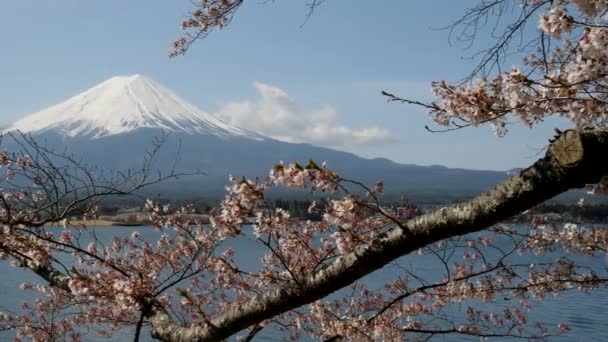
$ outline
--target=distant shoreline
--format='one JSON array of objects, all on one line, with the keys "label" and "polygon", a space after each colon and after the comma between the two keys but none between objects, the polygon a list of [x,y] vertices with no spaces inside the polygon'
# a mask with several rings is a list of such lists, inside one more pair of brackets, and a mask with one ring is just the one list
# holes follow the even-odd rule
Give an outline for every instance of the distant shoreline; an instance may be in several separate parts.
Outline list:
[{"label": "distant shoreline", "polygon": [[[78,226],[95,227],[118,227],[122,226],[127,227],[147,226],[150,224],[144,223],[127,223],[114,221],[104,220],[74,220],[68,221],[70,227]],[[64,225],[60,222],[53,223],[49,223],[44,226],[51,227],[63,227]]]}]

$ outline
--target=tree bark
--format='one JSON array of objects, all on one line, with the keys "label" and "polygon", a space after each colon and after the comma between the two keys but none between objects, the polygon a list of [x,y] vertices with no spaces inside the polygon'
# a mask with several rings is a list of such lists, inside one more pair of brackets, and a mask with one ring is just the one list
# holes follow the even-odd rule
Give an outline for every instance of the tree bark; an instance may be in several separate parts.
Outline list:
[{"label": "tree bark", "polygon": [[546,155],[530,167],[470,201],[440,209],[405,222],[404,229],[397,227],[377,238],[367,245],[360,245],[352,252],[341,257],[323,269],[311,275],[299,284],[294,283],[274,289],[254,298],[242,305],[238,305],[212,321],[213,327],[183,327],[175,323],[163,312],[157,312],[150,317],[154,337],[167,341],[216,341],[225,339],[242,330],[280,314],[318,300],[399,258],[431,243],[454,236],[480,231],[568,190],[599,182],[602,176],[608,173],[608,130],[569,130],[559,134],[552,140]]},{"label": "tree bark", "polygon": [[38,265],[32,261],[18,254],[4,248],[0,248],[0,249],[4,251],[18,262],[20,267],[26,268],[30,270],[45,280],[51,286],[65,291],[70,292],[69,283],[70,277],[59,271],[53,267],[49,265]]}]

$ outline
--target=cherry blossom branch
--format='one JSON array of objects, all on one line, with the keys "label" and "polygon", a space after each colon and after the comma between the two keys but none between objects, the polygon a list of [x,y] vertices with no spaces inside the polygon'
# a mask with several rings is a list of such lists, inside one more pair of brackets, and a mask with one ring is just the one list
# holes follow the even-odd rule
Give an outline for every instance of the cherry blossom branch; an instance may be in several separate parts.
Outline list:
[{"label": "cherry blossom branch", "polygon": [[52,286],[68,292],[72,291],[70,290],[69,283],[70,277],[58,270],[49,265],[41,265],[36,263],[30,258],[16,251],[9,250],[2,248],[6,253],[18,261],[21,267],[27,268],[29,269],[46,281]]},{"label": "cherry blossom branch", "polygon": [[546,156],[527,169],[498,185],[493,189],[467,202],[440,209],[405,222],[412,234],[406,234],[399,226],[375,239],[371,243],[358,245],[354,251],[339,258],[325,268],[311,274],[297,283],[291,283],[268,291],[245,303],[236,305],[221,316],[213,319],[211,327],[183,327],[173,323],[167,315],[157,315],[150,317],[154,337],[167,341],[210,341],[224,339],[244,329],[280,314],[322,298],[402,256],[436,241],[485,229],[509,217],[570,189],[582,187],[586,184],[598,182],[608,171],[608,161],[603,157],[608,146],[608,130],[569,130],[557,136],[552,142]]}]

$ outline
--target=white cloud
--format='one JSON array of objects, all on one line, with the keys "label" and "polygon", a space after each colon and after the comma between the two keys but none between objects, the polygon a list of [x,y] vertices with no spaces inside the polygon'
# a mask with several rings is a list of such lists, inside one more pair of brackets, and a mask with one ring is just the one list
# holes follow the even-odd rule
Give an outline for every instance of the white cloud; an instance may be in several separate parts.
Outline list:
[{"label": "white cloud", "polygon": [[307,142],[319,145],[335,147],[346,147],[354,145],[364,145],[386,143],[395,141],[387,129],[376,126],[360,128],[352,128],[338,123],[338,114],[333,107],[327,106],[314,111],[308,111],[300,109],[295,100],[284,90],[280,88],[261,83],[254,83],[260,97],[254,101],[233,102],[222,106],[216,114],[219,118],[228,123],[277,139],[290,142]]}]

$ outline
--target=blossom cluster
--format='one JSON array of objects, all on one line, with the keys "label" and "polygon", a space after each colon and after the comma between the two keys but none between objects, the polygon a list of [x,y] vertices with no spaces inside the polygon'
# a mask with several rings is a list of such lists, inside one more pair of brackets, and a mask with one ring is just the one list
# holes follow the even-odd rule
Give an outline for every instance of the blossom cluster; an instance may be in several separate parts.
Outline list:
[{"label": "blossom cluster", "polygon": [[[434,82],[433,89],[439,100],[431,105],[431,115],[439,125],[472,125],[491,124],[499,135],[506,133],[505,126],[509,115],[513,114],[520,121],[529,126],[539,123],[546,117],[557,114],[582,127],[603,124],[606,118],[608,100],[606,93],[608,70],[608,21],[604,14],[608,7],[606,1],[577,1],[573,0],[543,1],[538,0],[523,3],[524,7],[534,11],[544,11],[539,18],[539,31],[548,38],[540,37],[538,49],[524,59],[525,72],[519,68],[489,77],[478,78],[469,84],[451,85],[444,82]],[[551,39],[556,41],[550,45],[544,39]],[[554,46],[551,51],[547,46]]]},{"label": "blossom cluster", "polygon": [[173,57],[184,54],[192,42],[216,28],[221,29],[229,23],[234,13],[238,8],[242,4],[243,0],[200,0],[195,3],[197,5],[197,9],[191,13],[190,17],[182,21],[181,28],[184,32],[184,36],[175,41],[169,55]]},{"label": "blossom cluster", "polygon": [[212,213],[210,217],[211,225],[216,228],[223,228],[222,233],[223,237],[231,236],[239,233],[242,225],[248,216],[252,215],[255,208],[263,203],[263,192],[265,188],[265,184],[258,184],[252,180],[244,179],[237,179],[230,177],[230,185],[226,187],[228,194],[222,202],[219,209]]},{"label": "blossom cluster", "polygon": [[293,189],[303,190],[308,188],[312,192],[334,193],[338,190],[338,186],[340,179],[336,172],[328,169],[325,162],[320,166],[311,160],[307,166],[303,167],[296,163],[285,165],[281,162],[270,171],[269,180],[275,185],[283,185]]}]

